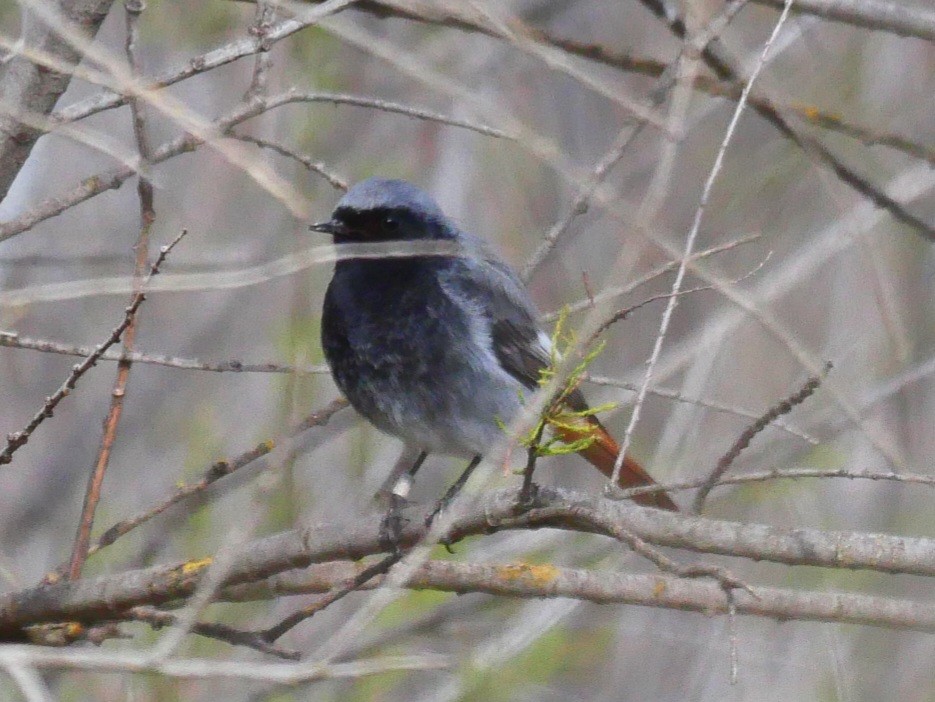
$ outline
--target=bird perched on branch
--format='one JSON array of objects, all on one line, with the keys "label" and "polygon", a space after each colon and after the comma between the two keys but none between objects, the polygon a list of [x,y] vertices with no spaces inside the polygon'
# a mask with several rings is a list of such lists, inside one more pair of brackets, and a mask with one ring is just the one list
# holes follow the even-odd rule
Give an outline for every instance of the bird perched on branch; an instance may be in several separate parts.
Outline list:
[{"label": "bird perched on branch", "polygon": [[[421,452],[409,472],[410,480],[429,452],[470,457],[472,462],[448,495],[461,486],[485,453],[505,439],[504,428],[519,414],[524,393],[537,389],[550,360],[551,339],[538,327],[537,312],[517,274],[491,251],[483,240],[462,230],[447,218],[429,195],[406,181],[372,178],[355,185],[341,198],[328,221],[312,225],[312,230],[331,234],[335,243],[436,242],[457,246],[458,255],[417,255],[375,258],[349,258],[338,261],[324,300],[322,323],[322,345],[335,382],[356,410],[376,426]],[[568,443],[580,441],[580,454],[609,478],[621,448],[588,409],[581,392],[574,388],[563,395],[563,403],[577,418],[577,424],[558,423],[555,430]],[[622,489],[655,484],[640,465],[627,456],[617,481]],[[678,509],[667,494],[660,492],[634,497],[640,504],[671,510]]]}]

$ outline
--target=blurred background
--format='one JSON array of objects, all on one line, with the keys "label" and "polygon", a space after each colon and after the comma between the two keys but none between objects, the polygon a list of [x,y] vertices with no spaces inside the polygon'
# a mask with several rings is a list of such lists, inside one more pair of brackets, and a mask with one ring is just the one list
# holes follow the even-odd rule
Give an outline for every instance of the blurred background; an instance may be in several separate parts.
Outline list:
[{"label": "blurred background", "polygon": [[[650,107],[657,123],[642,127],[530,278],[531,293],[545,315],[571,305],[570,327],[584,324],[593,297],[631,286],[681,253],[736,102],[678,83],[657,108],[649,103],[658,78],[553,48],[350,8],[271,45],[266,91],[340,92],[405,105],[509,133],[513,139],[370,107],[320,102],[281,105],[237,126],[234,131],[280,144],[349,184],[372,175],[407,178],[428,190],[463,227],[493,240],[505,259],[522,269],[555,224],[568,217],[576,196],[622,131],[636,127],[631,105]],[[630,451],[662,482],[703,477],[757,415],[796,391],[826,360],[835,368],[813,398],[756,437],[732,469],[836,468],[933,474],[935,395],[935,268],[930,241],[857,193],[749,108],[741,118],[701,221],[695,251],[741,242],[701,261],[684,288],[723,283],[731,295],[709,289],[680,297],[647,397]],[[398,673],[287,688],[267,683],[177,681],[154,675],[48,674],[45,680],[62,699],[139,700],[934,700],[935,639],[920,633],[743,618],[738,621],[739,681],[731,687],[727,619],[655,609],[422,592],[402,594],[372,622],[346,655],[435,652],[454,656],[455,669]],[[342,190],[284,154],[241,141],[242,164],[207,146],[154,165],[155,203],[152,250],[189,230],[163,267],[167,277],[211,273],[238,286],[152,293],[141,309],[137,351],[209,362],[271,363],[303,369],[302,373],[212,372],[135,363],[94,533],[165,498],[181,482],[196,480],[216,460],[238,455],[338,396],[329,375],[320,373],[319,310],[331,267],[327,262],[251,284],[245,271],[322,243],[306,226],[328,216]],[[934,222],[935,49],[924,40],[793,13],[781,30],[755,87],[795,125],[925,222]],[[401,449],[347,409],[303,435],[296,452],[255,464],[137,529],[87,562],[86,576],[213,554],[237,528],[257,536],[366,510]],[[28,338],[93,347],[122,319],[128,292],[109,293],[104,278],[130,280],[140,216],[134,178],[0,243],[0,329]],[[28,586],[68,559],[89,471],[96,459],[117,364],[102,361],[0,473],[0,572],[5,590]],[[934,536],[935,512],[928,487],[859,480],[800,480],[718,488],[707,506],[709,516],[779,525]],[[464,5],[496,25],[514,22],[621,57],[671,64],[679,53],[679,40],[639,2],[519,0]],[[249,34],[256,8],[250,3],[153,0],[141,17],[143,69],[153,77]],[[584,389],[592,403],[618,402],[604,422],[622,437],[652,348],[666,300],[644,306],[610,329]],[[527,561],[638,572],[652,567],[605,538],[546,531],[477,538],[457,546],[453,558],[481,562]],[[0,207],[3,223],[115,166],[114,157],[64,134],[43,136]],[[18,348],[0,348],[0,431],[19,431],[65,378],[76,358]],[[703,559],[724,564],[753,583],[930,599],[932,590],[919,578]],[[165,93],[204,121],[217,120],[241,103],[256,62],[249,56],[168,87]],[[724,46],[749,75],[779,17],[777,9],[750,3],[720,34]],[[358,592],[296,628],[283,643],[313,655],[368,597]],[[207,616],[242,628],[267,627],[308,600],[300,597],[260,603],[212,605]],[[131,155],[137,153],[128,106],[88,116],[73,126]],[[543,461],[539,481],[596,493],[603,482],[575,456]],[[430,503],[461,468],[456,460],[433,456],[415,488],[414,500]],[[124,63],[125,16],[116,3],[94,43],[113,62]],[[601,305],[596,313],[626,307],[671,289],[671,271]],[[261,654],[190,636],[181,653],[253,661]],[[150,139],[157,146],[181,135],[183,119],[149,108]],[[720,3],[691,0],[677,7],[698,28],[722,10]],[[0,4],[0,30],[15,41],[24,9]],[[61,110],[102,90],[76,78],[58,105]],[[104,646],[143,648],[158,636],[142,625],[127,625],[134,638]],[[816,114],[864,129],[862,140],[821,126]],[[268,171],[292,186],[296,193],[277,197],[261,178]],[[52,284],[78,282],[81,293],[38,294]],[[516,482],[491,469],[491,487]],[[889,134],[903,139],[896,146],[870,143]],[[273,24],[305,5],[277,9]],[[16,699],[16,689],[4,679],[4,698]]]}]

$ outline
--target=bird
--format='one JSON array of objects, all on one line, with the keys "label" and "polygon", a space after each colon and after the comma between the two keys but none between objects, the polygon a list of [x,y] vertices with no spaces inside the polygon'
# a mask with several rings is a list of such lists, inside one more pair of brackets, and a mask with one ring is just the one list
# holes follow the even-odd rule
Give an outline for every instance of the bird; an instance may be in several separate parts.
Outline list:
[{"label": "bird", "polygon": [[[321,344],[334,381],[356,411],[379,429],[419,451],[407,477],[410,482],[396,493],[405,498],[411,480],[429,453],[468,457],[471,463],[443,500],[453,496],[485,453],[505,439],[505,428],[522,410],[524,394],[539,388],[543,370],[550,366],[552,340],[538,324],[539,314],[518,274],[481,238],[463,230],[444,214],[430,194],[404,180],[371,177],[354,185],[341,197],[327,221],[310,225],[311,230],[331,235],[335,244],[410,242],[437,242],[458,247],[459,255],[420,255],[385,257],[345,257],[337,261],[324,297],[321,322]],[[570,443],[588,435],[579,454],[609,478],[621,448],[589,408],[579,388],[564,395],[562,402],[578,415],[582,430],[562,424],[555,431]],[[656,484],[654,479],[634,460],[626,456],[617,482],[622,489]],[[676,512],[678,507],[664,491],[635,495],[634,502]]]}]

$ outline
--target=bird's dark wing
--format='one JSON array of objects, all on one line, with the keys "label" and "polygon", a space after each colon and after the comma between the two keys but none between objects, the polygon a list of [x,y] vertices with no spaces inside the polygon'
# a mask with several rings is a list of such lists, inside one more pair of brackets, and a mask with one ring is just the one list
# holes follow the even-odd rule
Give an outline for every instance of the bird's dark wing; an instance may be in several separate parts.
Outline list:
[{"label": "bird's dark wing", "polygon": [[[487,251],[483,251],[483,257],[454,259],[442,279],[442,285],[448,294],[481,313],[487,322],[494,354],[503,368],[530,390],[538,388],[542,370],[549,365],[551,340],[540,328],[537,321],[537,311],[521,281],[513,269]],[[575,390],[565,401],[574,409],[579,410],[587,408],[583,395]]]},{"label": "bird's dark wing", "polygon": [[483,319],[486,324],[494,353],[501,366],[524,385],[530,388],[537,387],[541,369],[549,364],[548,338],[540,331],[536,319],[536,310],[517,275],[505,263],[488,255],[483,257],[450,259],[441,277],[442,287],[451,298]]},{"label": "bird's dark wing", "polygon": [[[488,254],[484,257],[451,259],[440,277],[443,290],[460,305],[480,315],[488,325],[484,333],[489,334],[493,351],[502,368],[528,388],[537,389],[541,370],[549,365],[551,340],[538,328],[536,310],[516,273],[503,262]],[[592,413],[585,417],[582,431],[567,425],[558,425],[554,430],[565,442],[572,443],[586,436],[593,440],[578,452],[608,477],[613,476],[621,448]],[[652,485],[654,479],[636,462],[625,456],[619,473],[618,484],[624,489],[637,486]],[[635,496],[637,503],[674,511],[679,509],[665,492]],[[582,393],[576,388],[563,397],[563,404],[577,412],[584,412],[588,407]]]}]

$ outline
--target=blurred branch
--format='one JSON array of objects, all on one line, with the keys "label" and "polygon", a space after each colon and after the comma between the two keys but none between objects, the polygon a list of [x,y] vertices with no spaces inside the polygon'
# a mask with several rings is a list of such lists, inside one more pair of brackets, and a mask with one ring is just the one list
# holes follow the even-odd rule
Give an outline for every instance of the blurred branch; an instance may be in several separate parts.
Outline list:
[{"label": "blurred branch", "polygon": [[[231,42],[187,61],[184,65],[165,71],[141,87],[141,91],[150,92],[166,87],[248,56],[255,55],[272,47],[275,43],[319,22],[325,16],[353,4],[353,0],[338,0],[338,2],[320,3],[315,7],[272,25],[261,36],[257,34]],[[58,122],[65,123],[79,120],[97,113],[127,104],[127,96],[111,91],[104,91],[55,112],[51,118]]]},{"label": "blurred branch", "polygon": [[[188,79],[243,57],[260,53],[268,47],[317,22],[318,16],[296,14],[293,18],[272,25],[262,34],[233,42],[191,59],[183,66],[167,70],[144,87],[148,90],[157,90]],[[750,103],[783,112],[793,112],[800,118],[821,127],[848,135],[868,145],[885,145],[935,164],[935,150],[897,134],[882,133],[863,126],[850,123],[839,115],[823,111],[812,105],[777,105],[757,93],[749,98]],[[522,24],[521,29],[535,40],[576,56],[628,71],[655,77],[661,76],[670,67],[666,64],[646,57],[634,57],[601,45],[583,42]],[[110,91],[105,91],[52,113],[53,122],[61,124],[77,121],[91,115],[126,104],[127,97]],[[692,87],[713,95],[738,99],[744,86],[736,83],[727,83],[705,76],[697,76]],[[409,13],[406,19],[445,25],[442,21]],[[370,8],[371,3],[357,3],[358,9],[387,14],[387,8]],[[908,13],[924,15],[922,8],[909,9],[896,5],[891,5],[898,12],[905,9]],[[458,28],[474,31],[484,31],[481,25],[457,24]],[[809,2],[795,4],[793,11],[806,11]],[[782,6],[777,0],[752,0],[764,4]],[[852,3],[851,9],[858,15],[864,3]],[[834,8],[840,6],[840,2],[831,3],[817,2]],[[935,33],[935,18],[931,18],[931,24]]]},{"label": "blurred branch", "polygon": [[[614,536],[623,530],[650,544],[786,564],[935,576],[935,539],[863,533],[781,528],[708,519],[660,511],[549,488],[540,488],[535,507],[517,517],[515,488],[482,493],[474,505],[452,518],[447,536],[451,541],[508,529],[555,528]],[[62,581],[0,595],[0,639],[16,639],[23,626],[53,621],[94,621],[112,619],[132,607],[144,604],[161,605],[191,596],[212,561],[208,558],[74,582]],[[382,514],[356,515],[341,523],[323,524],[282,533],[247,544],[232,561],[223,584],[227,586],[262,580],[277,573],[326,561],[355,560],[385,551],[386,545],[381,533]],[[412,547],[427,534],[420,509],[409,508],[401,532],[401,544]],[[913,620],[922,628],[935,630],[935,609],[916,602]],[[724,603],[721,585],[697,583],[696,594],[717,592]],[[753,600],[743,597],[743,612],[754,606]],[[838,597],[823,593],[827,607]],[[758,586],[753,591],[766,604]]]},{"label": "blurred branch", "polygon": [[[308,203],[291,182],[280,177],[262,161],[248,157],[248,153],[238,145],[225,142],[209,122],[182,101],[167,93],[141,90],[136,77],[126,63],[73,29],[66,19],[61,17],[52,6],[35,2],[30,9],[45,22],[54,26],[62,38],[83,54],[85,64],[99,65],[103,69],[79,70],[65,65],[55,56],[41,50],[29,51],[29,60],[48,70],[65,70],[81,74],[82,78],[143,100],[185,132],[196,136],[231,165],[237,167],[261,189],[287,208],[294,217],[303,218],[307,216]],[[340,9],[347,0],[330,0],[320,8]],[[5,108],[17,116],[23,107],[15,104]]]},{"label": "blurred branch", "polygon": [[[891,2],[884,0],[796,0],[792,11],[796,13],[812,15],[869,29],[889,32],[906,37],[915,37],[935,43],[935,10],[920,4],[911,5],[904,2]],[[753,0],[755,3],[781,9],[783,3],[779,0]]]},{"label": "blurred branch", "polygon": [[35,646],[8,646],[0,649],[0,665],[8,670],[28,671],[33,668],[111,672],[153,672],[170,678],[193,679],[239,679],[291,685],[323,680],[356,678],[396,671],[433,670],[450,667],[451,663],[448,657],[431,654],[391,656],[329,664],[283,663],[261,663],[244,660],[191,659],[177,658],[155,662],[148,653],[52,649]]},{"label": "blurred branch", "polygon": [[[488,136],[509,137],[501,130],[410,106],[377,99],[344,94],[309,92],[292,89],[273,96],[257,96],[248,103],[239,105],[226,115],[214,122],[215,130],[222,135],[235,126],[268,111],[287,104],[321,102],[370,108],[472,130]],[[31,228],[40,222],[58,215],[75,206],[107,191],[118,188],[136,173],[136,169],[125,166],[113,169],[87,178],[65,194],[46,199],[15,219],[0,223],[0,241],[6,240]],[[149,163],[157,164],[181,154],[195,151],[206,140],[193,134],[185,134],[163,144],[153,150]]]},{"label": "blurred branch", "polygon": [[[916,142],[900,134],[881,131],[851,122],[838,114],[820,109],[817,105],[794,103],[777,103],[754,90],[748,98],[749,103],[764,110],[790,114],[813,125],[851,137],[868,146],[885,146],[935,165],[935,149],[930,145]],[[543,32],[542,38],[579,56],[632,73],[653,77],[662,76],[669,68],[668,64],[651,58],[632,55],[614,50],[602,45],[581,42],[573,39],[557,37]],[[692,86],[696,90],[717,97],[739,100],[745,83],[727,82],[704,75],[695,76]]]},{"label": "blurred branch", "polygon": [[[817,16],[865,28],[894,33],[903,36],[935,41],[935,12],[928,8],[883,0],[796,0],[794,7],[797,13]],[[418,21],[487,33],[483,27],[474,21],[466,11],[454,11],[449,2],[442,11],[426,0],[408,0],[404,5],[393,2],[360,2],[357,9],[383,15],[392,15]],[[779,9],[783,7],[783,0],[752,0],[757,3]]]},{"label": "blurred branch", "polygon": [[[70,83],[71,74],[47,69],[34,63],[24,56],[14,54],[0,65],[0,102],[17,106],[26,111],[47,116]],[[10,187],[29,155],[37,139],[43,135],[42,131],[22,124],[12,115],[0,113],[0,203],[4,200]],[[22,9],[24,19],[21,39],[25,48],[41,50],[70,65],[78,65],[83,55],[60,36],[55,29],[38,21],[27,4]],[[112,5],[113,0],[58,0],[54,3],[59,14],[88,39],[93,39]]]},{"label": "blurred branch", "polygon": [[[768,103],[751,104],[752,108],[817,163],[828,168],[843,182],[881,208],[885,209],[897,220],[907,225],[929,241],[935,241],[935,227],[916,216],[882,190],[861,176],[837,157],[817,139],[800,131]],[[733,82],[742,81],[743,77],[735,59],[731,57],[722,43],[714,38],[700,54],[705,63],[720,79]],[[639,0],[651,12],[677,37],[684,40],[687,30],[683,20],[676,14],[671,13],[663,0]]]}]

